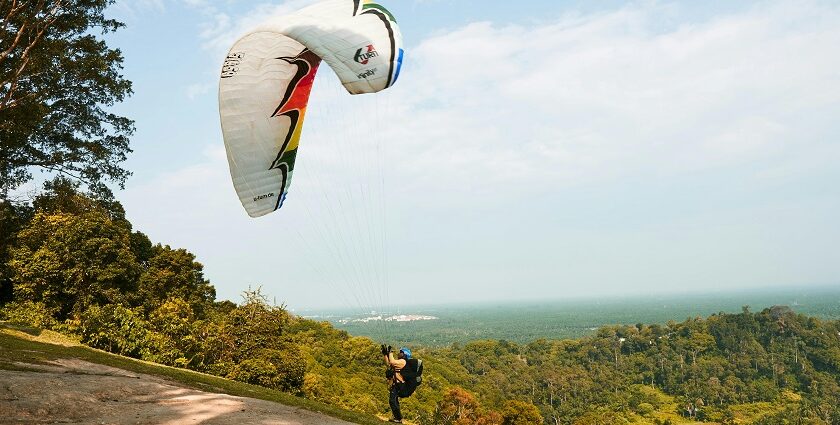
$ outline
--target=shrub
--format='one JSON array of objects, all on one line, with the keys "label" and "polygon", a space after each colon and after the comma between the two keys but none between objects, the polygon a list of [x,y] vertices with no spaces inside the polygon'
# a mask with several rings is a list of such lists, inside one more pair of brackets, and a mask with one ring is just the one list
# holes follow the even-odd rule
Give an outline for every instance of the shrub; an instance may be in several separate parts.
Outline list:
[{"label": "shrub", "polygon": [[95,305],[79,315],[79,326],[76,332],[82,337],[82,342],[96,348],[102,349],[117,354],[139,358],[143,358],[147,353],[149,342],[148,323],[144,320],[140,309],[132,309],[119,305],[110,304],[102,307]]},{"label": "shrub", "polygon": [[277,368],[268,360],[261,358],[245,359],[237,364],[228,375],[227,378],[251,384],[259,385],[270,388],[276,388],[278,380]]},{"label": "shrub", "polygon": [[644,403],[640,403],[636,410],[641,415],[646,416],[652,414],[655,410],[654,406],[653,405],[649,403],[643,402]]},{"label": "shrub", "polygon": [[34,327],[44,329],[51,329],[55,327],[57,323],[52,314],[43,302],[23,301],[19,301],[6,304],[0,311],[0,318],[16,324]]}]

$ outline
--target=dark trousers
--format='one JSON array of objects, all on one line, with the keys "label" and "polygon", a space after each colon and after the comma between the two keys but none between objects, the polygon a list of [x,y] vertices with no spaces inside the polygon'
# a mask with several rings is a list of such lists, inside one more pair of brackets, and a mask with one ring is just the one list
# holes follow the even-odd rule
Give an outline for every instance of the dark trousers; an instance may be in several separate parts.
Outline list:
[{"label": "dark trousers", "polygon": [[399,402],[400,394],[400,384],[395,384],[397,385],[392,385],[389,391],[389,403],[394,419],[402,420],[402,416],[400,408],[400,400]]}]

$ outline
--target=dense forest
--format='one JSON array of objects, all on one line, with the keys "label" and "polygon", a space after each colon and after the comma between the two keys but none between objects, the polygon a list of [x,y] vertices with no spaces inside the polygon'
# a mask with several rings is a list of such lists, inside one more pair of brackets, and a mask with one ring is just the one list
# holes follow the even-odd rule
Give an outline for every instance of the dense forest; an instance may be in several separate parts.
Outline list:
[{"label": "dense forest", "polygon": [[[56,178],[30,202],[3,201],[0,205],[0,319],[65,332],[94,347],[128,356],[194,370],[269,387],[370,414],[386,414],[388,409],[378,342],[335,329],[332,325],[295,316],[282,307],[270,304],[259,289],[245,289],[241,304],[215,301],[215,292],[194,255],[185,250],[154,243],[127,220],[121,205],[111,197],[83,191],[70,179]],[[595,424],[711,422],[730,424],[840,424],[840,323],[798,315],[786,307],[777,306],[752,313],[746,306],[740,314],[719,314],[676,323],[604,327],[592,336],[569,340],[538,340],[525,344],[490,339],[416,351],[426,364],[424,385],[404,405],[408,418],[419,424]]]}]

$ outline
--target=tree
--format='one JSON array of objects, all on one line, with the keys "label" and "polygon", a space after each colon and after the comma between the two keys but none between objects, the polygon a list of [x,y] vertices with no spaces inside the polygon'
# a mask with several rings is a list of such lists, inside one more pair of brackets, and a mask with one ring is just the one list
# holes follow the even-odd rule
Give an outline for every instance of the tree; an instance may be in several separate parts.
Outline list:
[{"label": "tree", "polygon": [[192,326],[195,321],[193,310],[188,303],[179,298],[171,298],[149,315],[149,323],[152,331],[149,336],[153,346],[147,359],[156,362],[181,367],[189,366],[197,356],[200,345],[192,333]]},{"label": "tree", "polygon": [[[168,246],[157,245],[151,248],[151,255],[146,262],[145,269],[139,278],[137,294],[138,304],[144,305],[150,313],[171,298],[179,298],[187,302],[199,318],[203,317],[205,311],[212,303],[215,298],[215,288],[203,277],[203,265],[195,261],[195,255],[183,249],[173,249]],[[137,241],[143,238],[135,233],[130,238],[133,252],[137,252]]]},{"label": "tree", "polygon": [[123,59],[120,50],[110,48],[101,37],[123,26],[119,21],[104,18],[103,11],[115,0],[2,0],[0,4],[0,198],[5,197],[9,190],[31,179],[31,168],[36,167],[72,177],[93,186],[101,186],[102,181],[113,181],[121,186],[130,173],[119,165],[130,151],[129,136],[134,132],[133,121],[106,111],[106,108],[124,100],[131,92],[131,83],[120,75]]},{"label": "tree", "polygon": [[697,355],[706,351],[713,347],[716,341],[713,336],[705,332],[692,332],[687,342],[687,345],[692,355],[692,364],[697,364]]},{"label": "tree", "polygon": [[302,392],[305,382],[306,362],[298,345],[291,339],[286,337],[287,328],[292,319],[283,306],[271,306],[259,289],[244,292],[245,303],[233,309],[223,319],[223,323],[210,330],[215,335],[209,338],[204,358],[206,367],[213,373],[224,374],[227,378],[287,391],[298,393]]},{"label": "tree", "polygon": [[544,422],[539,410],[536,406],[530,403],[516,400],[509,400],[505,405],[502,411],[502,415],[504,419],[503,425],[540,425]]},{"label": "tree", "polygon": [[139,267],[131,250],[128,230],[116,224],[103,212],[95,210],[84,214],[76,215],[61,213],[53,214],[37,213],[28,226],[19,232],[17,238],[18,246],[12,249],[9,264],[14,285],[14,296],[16,301],[43,302],[57,320],[68,319],[72,313],[79,314],[91,305],[115,304],[127,302],[125,295],[135,288]]},{"label": "tree", "polygon": [[244,359],[254,357],[263,349],[281,347],[285,345],[283,334],[290,322],[290,316],[283,306],[275,306],[269,305],[260,288],[253,290],[244,291],[245,302],[233,310],[227,315],[226,320],[230,324],[235,347],[234,359]]},{"label": "tree", "polygon": [[115,200],[112,193],[105,187],[96,187],[86,193],[82,191],[80,182],[70,179],[64,176],[56,176],[55,178],[44,183],[42,192],[34,198],[32,205],[36,211],[44,213],[53,213],[82,214],[95,210],[105,213],[112,221],[130,230],[132,226],[125,217],[125,211],[121,203]]},{"label": "tree", "polygon": [[444,394],[442,399],[438,403],[435,412],[435,423],[439,423],[445,425],[457,425],[471,423],[475,423],[476,419],[479,414],[480,405],[473,394],[459,387],[450,387]]}]

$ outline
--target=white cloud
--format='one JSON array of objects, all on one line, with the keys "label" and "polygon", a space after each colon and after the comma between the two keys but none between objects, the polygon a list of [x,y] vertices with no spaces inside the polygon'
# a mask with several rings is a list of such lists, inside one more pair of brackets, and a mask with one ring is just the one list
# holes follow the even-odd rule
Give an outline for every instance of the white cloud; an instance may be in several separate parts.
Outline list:
[{"label": "white cloud", "polygon": [[224,8],[212,7],[205,10],[205,14],[212,16],[212,20],[205,23],[200,36],[205,40],[204,47],[219,56],[223,56],[234,42],[248,30],[258,24],[275,17],[285,15],[316,2],[318,0],[287,0],[279,4],[271,2],[248,4],[244,13],[236,13],[244,8],[240,5]]},{"label": "white cloud", "polygon": [[118,14],[132,16],[142,11],[147,11],[164,12],[166,9],[165,4],[165,0],[119,0],[112,7]]},{"label": "white cloud", "polygon": [[[821,121],[808,117],[837,115],[840,81],[836,77],[840,57],[832,52],[840,42],[838,9],[777,4],[664,31],[657,27],[662,10],[656,4],[630,6],[610,13],[564,18],[553,24],[534,27],[477,23],[427,39],[408,52],[408,66],[397,88],[407,104],[402,115],[393,117],[403,128],[397,140],[410,151],[436,157],[433,174],[422,177],[430,187],[445,185],[473,189],[477,186],[551,188],[570,182],[623,176],[641,170],[669,175],[728,164],[783,162],[807,151],[806,146],[821,141],[801,138],[802,131]],[[822,131],[837,131],[823,122]]]},{"label": "white cloud", "polygon": [[213,82],[196,83],[189,85],[186,89],[186,94],[188,98],[192,100],[209,93],[213,91],[217,87],[217,83],[215,81]]}]

